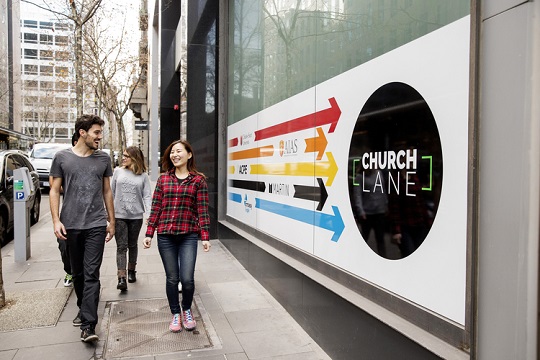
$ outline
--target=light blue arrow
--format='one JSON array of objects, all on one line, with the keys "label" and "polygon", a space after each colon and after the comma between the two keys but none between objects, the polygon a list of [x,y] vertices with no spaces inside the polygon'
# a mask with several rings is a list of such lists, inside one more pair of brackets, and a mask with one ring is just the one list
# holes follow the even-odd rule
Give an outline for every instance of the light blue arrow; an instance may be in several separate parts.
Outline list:
[{"label": "light blue arrow", "polygon": [[330,240],[337,242],[343,231],[345,226],[338,207],[332,205],[332,208],[334,215],[327,214],[300,208],[265,200],[256,197],[256,202],[255,207],[272,213],[322,228],[335,232]]},{"label": "light blue arrow", "polygon": [[229,200],[239,203],[242,203],[242,198],[241,194],[233,193],[229,192]]}]

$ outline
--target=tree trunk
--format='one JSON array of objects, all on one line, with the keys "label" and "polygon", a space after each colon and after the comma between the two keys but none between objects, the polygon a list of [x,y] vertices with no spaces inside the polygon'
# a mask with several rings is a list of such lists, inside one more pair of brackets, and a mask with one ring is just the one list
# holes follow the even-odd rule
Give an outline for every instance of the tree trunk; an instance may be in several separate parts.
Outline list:
[{"label": "tree trunk", "polygon": [[78,119],[83,113],[83,87],[82,83],[83,73],[82,64],[83,60],[82,43],[82,25],[76,23],[75,28],[75,79],[76,95],[77,117]]}]

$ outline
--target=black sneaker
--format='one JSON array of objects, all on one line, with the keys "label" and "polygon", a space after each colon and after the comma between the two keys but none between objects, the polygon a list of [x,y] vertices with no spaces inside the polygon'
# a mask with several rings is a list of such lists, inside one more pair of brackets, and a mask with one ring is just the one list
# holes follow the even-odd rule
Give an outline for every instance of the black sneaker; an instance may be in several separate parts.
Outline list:
[{"label": "black sneaker", "polygon": [[96,335],[94,330],[90,328],[86,328],[88,329],[83,329],[81,333],[81,340],[84,342],[92,342],[100,340],[98,339],[100,338]]},{"label": "black sneaker", "polygon": [[76,316],[73,320],[73,326],[80,326],[82,322],[80,315],[81,315],[79,310]]}]

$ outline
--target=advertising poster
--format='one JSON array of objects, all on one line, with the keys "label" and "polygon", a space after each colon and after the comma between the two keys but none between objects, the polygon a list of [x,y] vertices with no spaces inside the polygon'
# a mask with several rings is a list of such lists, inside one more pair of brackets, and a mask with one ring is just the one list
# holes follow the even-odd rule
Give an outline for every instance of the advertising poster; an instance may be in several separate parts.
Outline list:
[{"label": "advertising poster", "polygon": [[258,230],[371,283],[393,294],[461,325],[465,325],[468,138],[469,58],[470,18],[467,16],[238,122],[228,127],[228,215]]}]

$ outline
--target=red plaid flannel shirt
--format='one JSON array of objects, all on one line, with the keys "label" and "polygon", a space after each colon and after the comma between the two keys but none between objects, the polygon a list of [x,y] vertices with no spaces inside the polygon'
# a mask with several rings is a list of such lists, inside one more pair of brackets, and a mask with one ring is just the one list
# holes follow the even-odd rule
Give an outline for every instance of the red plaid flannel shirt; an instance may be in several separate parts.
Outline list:
[{"label": "red plaid flannel shirt", "polygon": [[209,240],[209,222],[208,205],[209,201],[207,184],[204,176],[190,173],[186,179],[182,180],[175,177],[174,168],[170,171],[162,174],[157,181],[153,196],[150,216],[148,222],[146,233],[146,237],[152,237],[155,231],[159,234],[171,234],[173,235],[191,233],[199,233],[201,240]]}]

